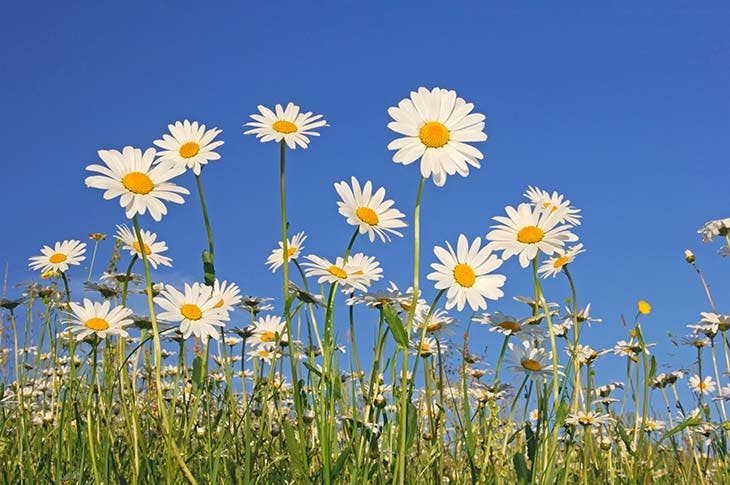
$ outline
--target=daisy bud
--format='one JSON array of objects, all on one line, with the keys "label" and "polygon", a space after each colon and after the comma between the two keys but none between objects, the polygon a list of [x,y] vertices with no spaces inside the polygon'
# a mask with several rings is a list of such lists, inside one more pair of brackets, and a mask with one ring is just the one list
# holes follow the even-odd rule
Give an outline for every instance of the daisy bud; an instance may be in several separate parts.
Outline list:
[{"label": "daisy bud", "polygon": [[695,256],[691,250],[687,249],[684,251],[685,257],[685,259],[688,263],[693,264],[695,261]]}]

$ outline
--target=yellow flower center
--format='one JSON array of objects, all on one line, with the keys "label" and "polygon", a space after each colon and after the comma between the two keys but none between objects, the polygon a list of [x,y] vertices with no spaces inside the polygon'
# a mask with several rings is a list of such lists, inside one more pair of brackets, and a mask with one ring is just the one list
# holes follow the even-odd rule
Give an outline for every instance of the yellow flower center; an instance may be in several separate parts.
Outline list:
[{"label": "yellow flower center", "polygon": [[109,324],[105,319],[95,317],[90,319],[85,322],[85,326],[90,329],[96,331],[100,331],[107,330],[110,326]]},{"label": "yellow flower center", "polygon": [[49,262],[55,264],[61,263],[67,260],[67,256],[65,254],[61,253],[55,253],[49,257]]},{"label": "yellow flower center", "polygon": [[592,424],[593,420],[594,420],[593,417],[589,416],[580,416],[578,419],[578,421],[581,425],[586,426]]},{"label": "yellow flower center", "polygon": [[[142,252],[138,241],[135,241],[133,244],[134,249],[139,253],[141,253]],[[145,243],[144,246],[144,252],[147,256],[151,254],[151,250],[149,246]]]},{"label": "yellow flower center", "polygon": [[340,279],[346,279],[348,275],[347,276],[347,272],[343,270],[343,269],[333,265],[329,267],[327,271],[334,276]]},{"label": "yellow flower center", "polygon": [[260,336],[260,340],[263,342],[271,342],[275,341],[276,337],[276,336],[275,332],[267,331],[268,332],[263,332]]},{"label": "yellow flower center", "polygon": [[287,250],[288,257],[291,258],[297,250],[297,248],[295,247],[289,247]]},{"label": "yellow flower center", "polygon": [[693,343],[693,345],[697,348],[701,348],[705,346],[706,344],[707,343],[703,340],[695,340]]},{"label": "yellow flower center", "polygon": [[265,359],[270,357],[271,353],[271,352],[268,351],[263,349],[258,349],[257,352],[258,356]]},{"label": "yellow flower center", "polygon": [[553,265],[555,269],[561,268],[567,263],[569,258],[568,257],[564,255],[556,259]]},{"label": "yellow flower center", "polygon": [[554,212],[559,208],[553,204],[549,202],[545,202],[544,204],[543,202],[543,208],[546,209],[549,207],[551,212]]},{"label": "yellow flower center", "polygon": [[225,303],[224,299],[221,298],[216,304],[213,308],[222,308]]},{"label": "yellow flower center", "polygon": [[456,265],[453,271],[453,275],[455,280],[461,287],[469,288],[475,284],[476,276],[474,271],[469,265],[462,263]]},{"label": "yellow flower center", "polygon": [[703,381],[700,381],[697,386],[700,391],[707,389],[708,385],[709,384]]},{"label": "yellow flower center", "polygon": [[179,155],[183,158],[188,159],[186,158],[191,158],[195,156],[199,153],[200,149],[200,145],[196,142],[190,141],[180,146],[179,151]]},{"label": "yellow flower center", "polygon": [[442,147],[448,143],[450,139],[450,132],[446,126],[439,122],[435,121],[426,123],[419,129],[419,138],[423,144],[430,148],[438,148]]},{"label": "yellow flower center", "polygon": [[519,332],[521,329],[520,325],[516,322],[507,320],[509,321],[504,321],[498,324],[497,326],[504,329],[512,331],[514,333]]},{"label": "yellow flower center", "polygon": [[442,323],[440,322],[435,322],[433,323],[429,323],[426,328],[427,332],[431,332],[439,330],[442,328]]},{"label": "yellow flower center", "polygon": [[369,225],[374,226],[379,223],[379,219],[375,211],[370,208],[366,207],[361,207],[356,210],[356,214],[359,219]]},{"label": "yellow flower center", "polygon": [[122,177],[122,183],[125,188],[131,192],[143,195],[150,193],[154,188],[153,182],[147,174],[140,172],[131,172]]},{"label": "yellow flower center", "polygon": [[283,120],[278,120],[272,124],[272,129],[278,132],[286,134],[293,133],[297,131],[297,126],[293,123],[289,121]]},{"label": "yellow flower center", "polygon": [[430,356],[432,352],[431,346],[427,343],[423,343],[421,346],[420,353],[421,356],[426,357]]},{"label": "yellow flower center", "polygon": [[529,244],[533,244],[539,242],[543,239],[544,235],[544,231],[536,226],[526,226],[519,230],[517,234],[517,240],[522,243]]},{"label": "yellow flower center", "polygon": [[193,304],[185,303],[187,304],[182,305],[180,309],[182,316],[189,320],[199,320],[202,316],[202,310],[197,305]]},{"label": "yellow flower center", "polygon": [[57,274],[55,270],[50,270],[41,274],[40,277],[42,279],[49,279]]},{"label": "yellow flower center", "polygon": [[530,371],[534,371],[534,372],[542,370],[542,366],[539,361],[532,359],[526,359],[521,362],[521,363],[523,367],[524,368]]}]

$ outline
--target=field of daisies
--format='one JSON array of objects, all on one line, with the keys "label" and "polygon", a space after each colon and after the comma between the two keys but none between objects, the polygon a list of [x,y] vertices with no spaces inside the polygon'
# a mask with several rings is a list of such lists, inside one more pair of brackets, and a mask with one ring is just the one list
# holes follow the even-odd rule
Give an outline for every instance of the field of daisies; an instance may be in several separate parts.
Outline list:
[{"label": "field of daisies", "polygon": [[[117,232],[49,243],[28,259],[36,280],[0,300],[0,482],[5,483],[523,483],[728,483],[728,401],[730,397],[730,315],[721,314],[692,252],[684,253],[708,299],[682,341],[696,350],[696,360],[660,374],[659,370],[675,363],[658,362],[642,330],[651,314],[650,301],[627,302],[637,310],[626,322],[626,339],[595,349],[581,343],[599,324],[570,272],[586,251],[579,241],[581,211],[563,194],[527,185],[522,204],[505,207],[489,228],[464,228],[464,232],[486,231],[473,240],[460,233],[436,247],[420,246],[420,210],[425,183],[448,191],[448,177],[480,168],[480,143],[486,141],[485,117],[453,90],[421,87],[387,110],[394,136],[386,142],[394,163],[411,166],[415,201],[390,201],[385,188],[354,177],[334,184],[349,244],[333,255],[306,248],[307,234],[293,230],[308,223],[287,219],[286,174],[286,154],[326,140],[327,120],[296,105],[259,106],[242,131],[271,146],[271,161],[279,160],[280,198],[260,202],[281,208],[281,234],[265,263],[282,283],[279,295],[263,295],[216,277],[215,245],[203,188],[206,165],[220,159],[221,131],[196,121],[176,121],[158,140],[133,140],[144,147],[98,151],[98,161],[86,168],[85,185],[99,194],[99,204],[120,204]],[[173,264],[154,226],[170,211],[184,211],[208,235],[198,280],[174,286],[163,279]],[[413,253],[402,255],[412,274],[386,274],[367,248],[402,237],[407,226]],[[730,218],[707,222],[698,232],[702,241],[719,246],[718,265],[730,252]],[[529,296],[503,294],[507,275],[525,271],[535,284]],[[469,349],[475,335],[493,332],[502,344],[481,358]],[[625,379],[607,380],[594,370],[597,360],[609,360]],[[500,298],[525,303],[515,316],[498,311]],[[564,291],[551,296],[542,292],[546,277],[562,280]],[[189,169],[195,176],[193,193],[175,181]],[[369,338],[355,338],[355,329],[364,327]]]}]

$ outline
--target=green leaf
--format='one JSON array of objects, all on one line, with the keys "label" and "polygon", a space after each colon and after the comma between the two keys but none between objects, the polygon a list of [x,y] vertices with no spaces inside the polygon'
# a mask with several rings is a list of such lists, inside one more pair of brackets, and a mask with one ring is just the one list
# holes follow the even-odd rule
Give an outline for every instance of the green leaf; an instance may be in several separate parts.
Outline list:
[{"label": "green leaf", "polygon": [[214,286],[215,276],[215,272],[213,255],[209,251],[205,250],[202,252],[202,256],[204,275],[204,281],[206,285],[210,286]]},{"label": "green leaf", "polygon": [[292,426],[288,421],[284,421],[283,426],[284,434],[288,449],[291,463],[295,471],[299,474],[302,479],[306,479],[307,476],[302,453],[303,451],[298,441],[296,440],[294,430]]},{"label": "green leaf", "polygon": [[656,374],[657,366],[657,362],[655,356],[652,355],[651,358],[649,377],[648,378],[650,382],[655,378]]},{"label": "green leaf", "polygon": [[417,410],[415,406],[409,400],[407,407],[406,439],[406,449],[410,449],[414,441],[417,429]]},{"label": "green leaf", "polygon": [[683,430],[689,426],[695,426],[702,422],[701,418],[698,415],[697,417],[689,418],[665,433],[662,436],[657,442],[657,446],[663,441],[667,438]]},{"label": "green leaf", "polygon": [[336,482],[341,471],[344,466],[346,461],[350,454],[351,449],[348,447],[341,452],[336,461],[331,471],[331,481]]},{"label": "green leaf", "polygon": [[523,454],[518,452],[513,457],[513,464],[520,484],[524,484],[529,483],[530,479],[530,471],[527,465],[525,458]]},{"label": "green leaf", "polygon": [[193,361],[192,378],[192,384],[194,389],[196,390],[201,388],[203,379],[202,372],[203,363],[200,356],[196,356]]},{"label": "green leaf", "polygon": [[632,450],[631,445],[630,439],[624,428],[621,424],[617,424],[617,428],[620,436],[628,452],[632,457],[636,457],[636,453]]},{"label": "green leaf", "polygon": [[534,464],[537,448],[537,438],[531,427],[532,426],[528,423],[525,428],[526,441],[527,441],[528,456],[530,460]]},{"label": "green leaf", "polygon": [[384,305],[382,308],[383,316],[397,344],[407,350],[409,343],[407,333],[397,312],[393,309],[391,305]]}]

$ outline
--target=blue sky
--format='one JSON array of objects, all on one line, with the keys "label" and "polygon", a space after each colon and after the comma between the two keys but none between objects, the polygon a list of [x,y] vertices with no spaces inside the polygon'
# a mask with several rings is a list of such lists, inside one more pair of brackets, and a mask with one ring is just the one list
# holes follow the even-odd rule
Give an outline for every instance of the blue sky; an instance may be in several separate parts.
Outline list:
[{"label": "blue sky", "polygon": [[[308,232],[307,251],[333,258],[342,252],[352,231],[337,212],[333,183],[354,175],[383,186],[411,221],[418,169],[394,164],[385,145],[396,136],[387,129],[387,109],[419,86],[453,88],[487,117],[484,165],[467,178],[451,177],[441,190],[428,183],[423,199],[423,272],[434,259],[431,248],[464,233],[471,238],[484,235],[505,205],[517,205],[528,184],[562,192],[583,211],[584,223],[577,231],[587,249],[573,267],[581,304],[592,302],[592,312],[605,320],[586,335],[595,346],[608,345],[625,336],[620,317],[633,318],[637,298],[649,299],[655,308],[644,324],[648,339],[670,351],[665,332],[684,333],[683,327],[708,309],[702,288],[681,254],[686,247],[694,249],[722,311],[727,312],[729,261],[714,254],[719,245],[702,245],[696,231],[706,220],[728,216],[727,183],[730,137],[728,4],[724,2],[559,3],[524,5],[489,2],[416,3],[404,2],[249,2],[194,3],[181,1],[152,5],[30,3],[16,2],[5,8],[0,43],[5,74],[0,78],[1,132],[5,186],[0,195],[6,222],[1,263],[8,263],[10,282],[28,279],[27,260],[44,244],[97,232],[112,234],[125,215],[116,202],[103,201],[100,191],[84,188],[85,166],[97,162],[97,149],[150,146],[175,120],[190,119],[223,129],[222,160],[210,164],[203,173],[216,244],[218,276],[237,281],[247,294],[280,296],[280,274],[271,275],[262,264],[279,237],[277,147],[242,135],[241,126],[257,106],[293,101],[309,111],[324,114],[330,125],[308,150],[289,153],[289,212],[292,229]],[[146,218],[143,224],[169,243],[175,271],[157,273],[158,279],[179,281],[200,278],[199,254],[207,244],[195,193],[183,207],[174,206],[159,225]],[[405,287],[410,280],[411,231],[388,246],[360,240],[356,249],[379,257],[387,278]],[[530,293],[531,275],[511,259],[505,265],[507,296]],[[561,301],[568,294],[565,281],[555,280],[545,286],[550,300]],[[498,345],[491,335],[474,337],[489,346],[488,361],[494,362]],[[522,311],[508,298],[490,305],[490,310]],[[684,348],[673,362],[687,367],[694,353]],[[192,190],[195,182],[188,172],[178,182]],[[102,262],[112,245],[108,241],[99,254]],[[428,297],[436,293],[423,277]],[[80,282],[83,271],[71,276]]]}]

